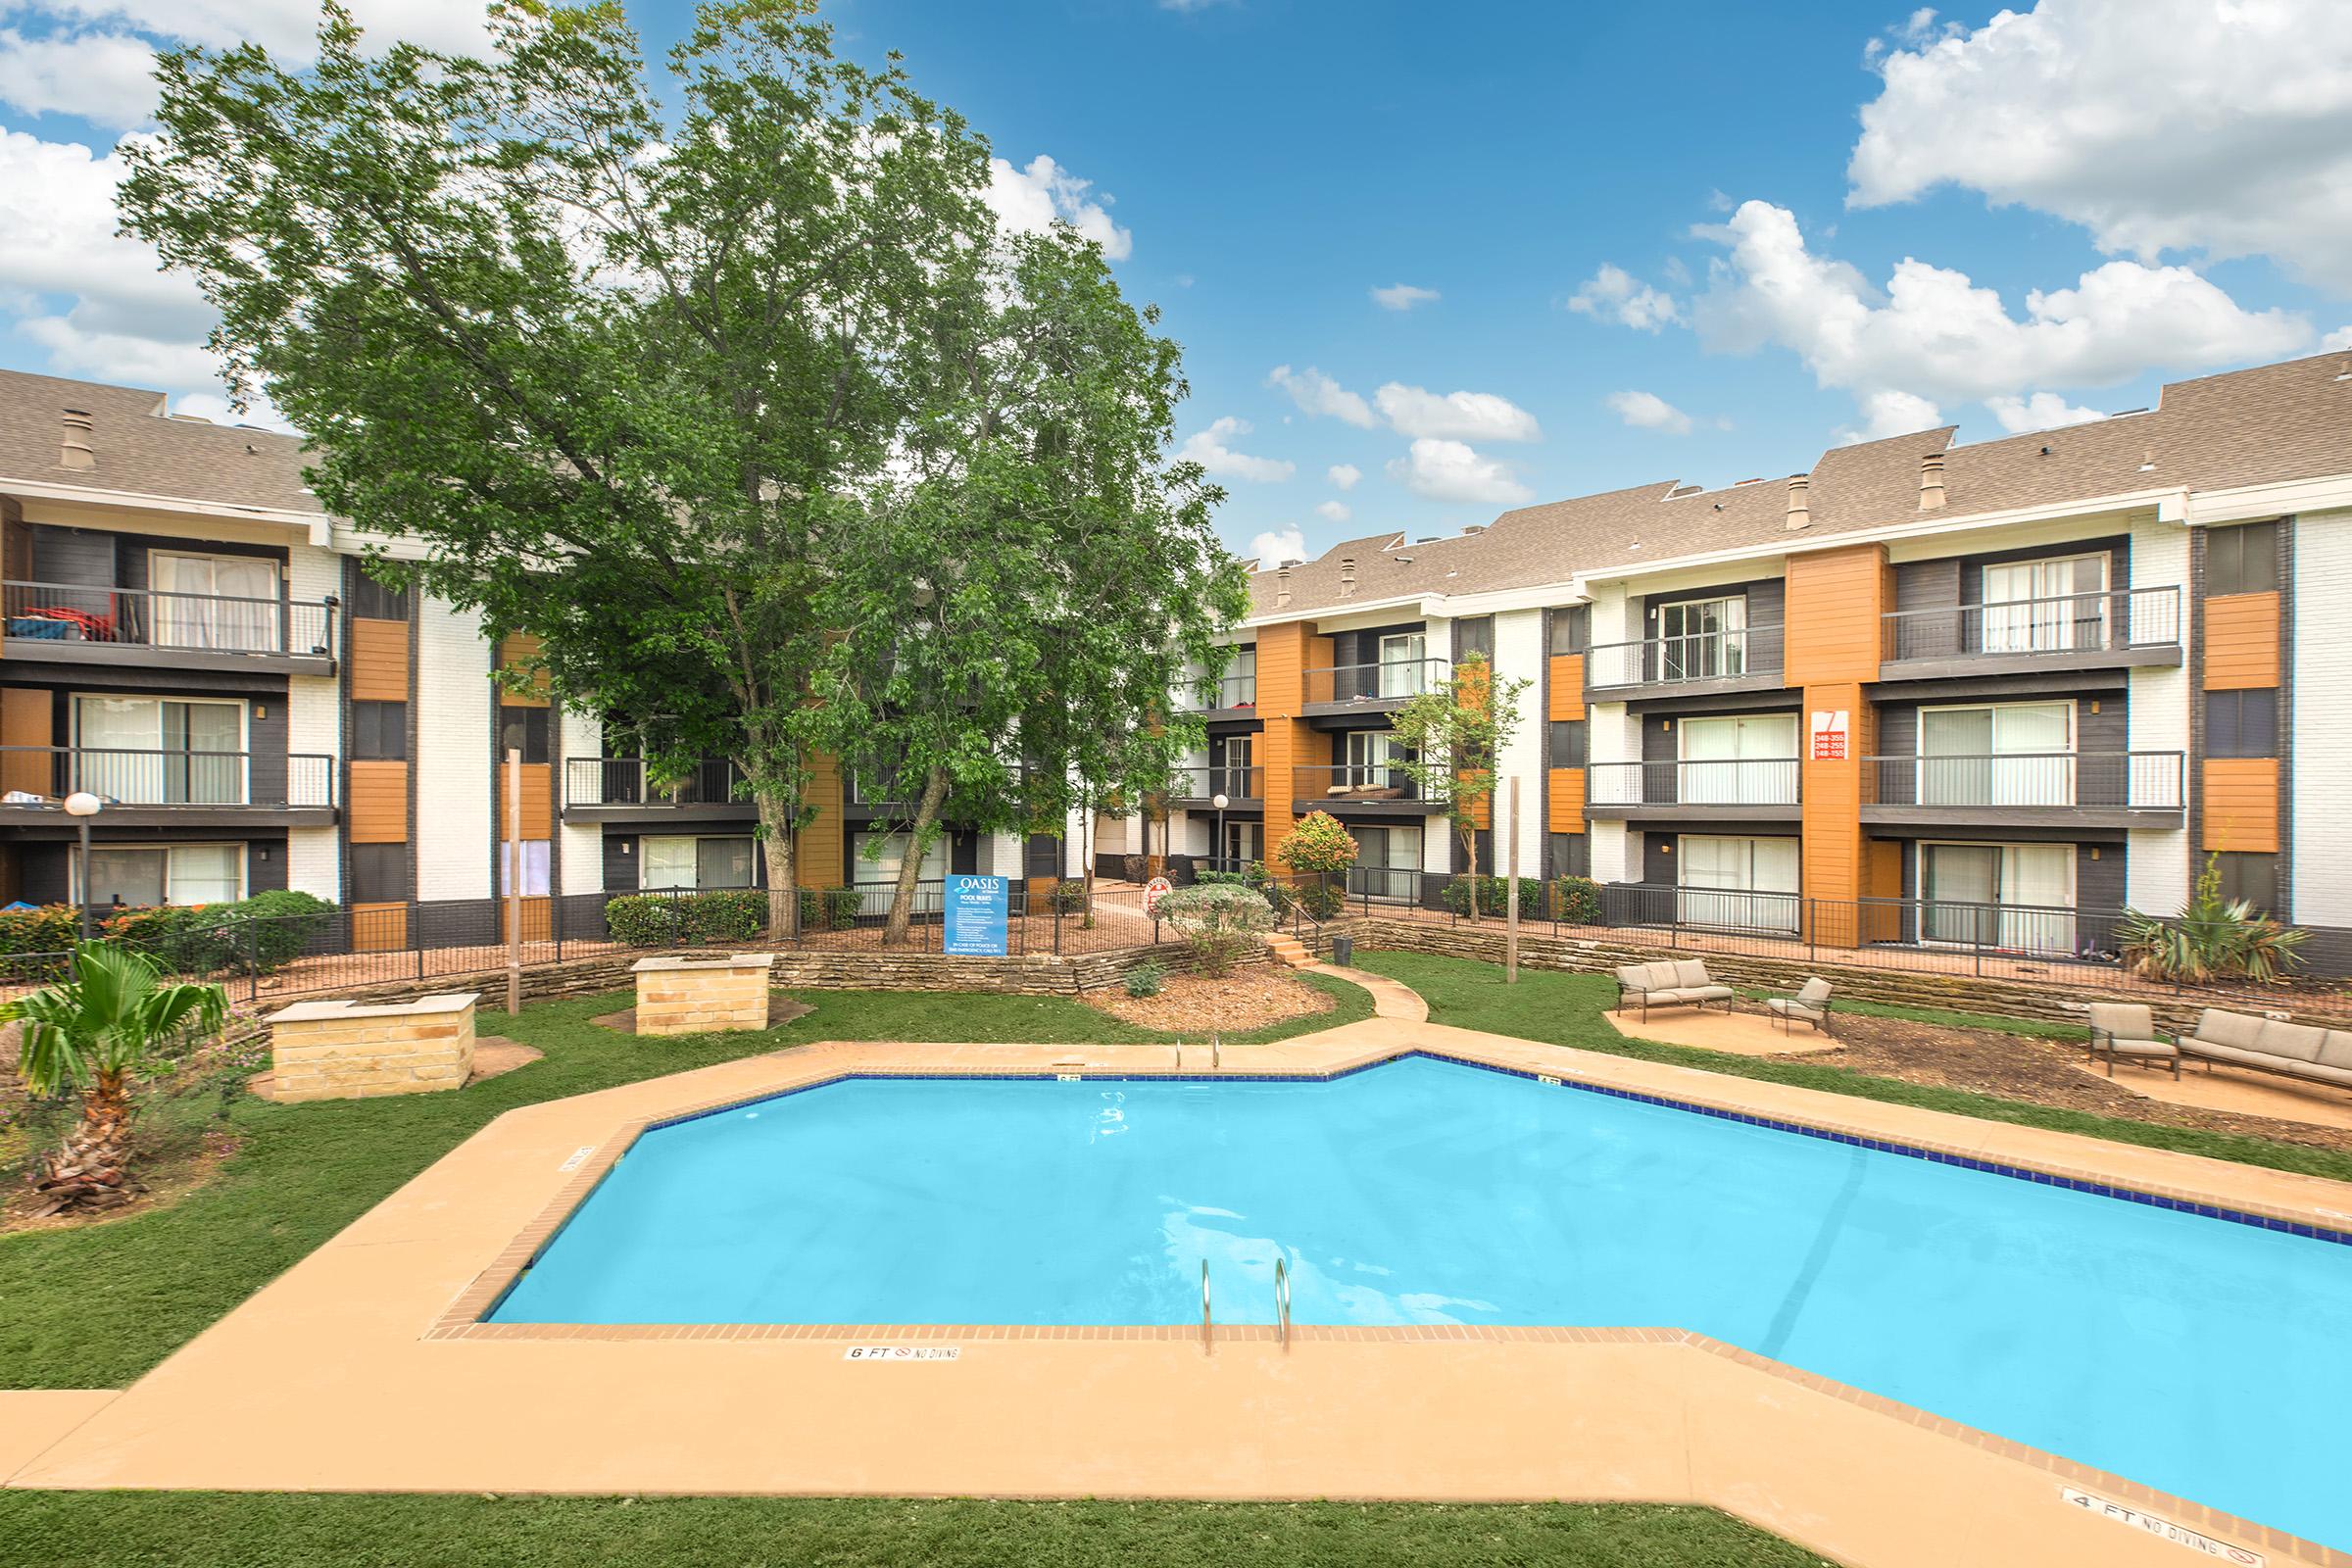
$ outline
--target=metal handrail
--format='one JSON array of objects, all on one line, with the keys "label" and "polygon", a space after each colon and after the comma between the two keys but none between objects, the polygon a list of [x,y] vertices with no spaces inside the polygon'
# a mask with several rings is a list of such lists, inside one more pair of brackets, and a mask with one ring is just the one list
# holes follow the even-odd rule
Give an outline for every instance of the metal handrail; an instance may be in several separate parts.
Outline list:
[{"label": "metal handrail", "polygon": [[1212,1070],[1221,1070],[1221,1036],[1212,1032]]},{"label": "metal handrail", "polygon": [[[9,579],[0,584],[0,614],[11,620],[64,618],[76,622],[81,641],[179,651],[332,657],[334,620],[341,602],[334,594],[318,599],[212,594],[188,591]],[[158,625],[175,614],[185,620],[182,627]],[[108,602],[103,613],[91,608],[100,598]],[[7,634],[18,638],[25,634],[11,624]]]},{"label": "metal handrail", "polygon": [[1202,1258],[1200,1270],[1201,1299],[1201,1340],[1204,1352],[1210,1348],[1211,1337],[1211,1303],[1208,1260]]},{"label": "metal handrail", "polygon": [[1276,1261],[1274,1278],[1277,1315],[1278,1343],[1287,1350],[1291,1333],[1291,1294],[1286,1261],[1279,1256]]}]

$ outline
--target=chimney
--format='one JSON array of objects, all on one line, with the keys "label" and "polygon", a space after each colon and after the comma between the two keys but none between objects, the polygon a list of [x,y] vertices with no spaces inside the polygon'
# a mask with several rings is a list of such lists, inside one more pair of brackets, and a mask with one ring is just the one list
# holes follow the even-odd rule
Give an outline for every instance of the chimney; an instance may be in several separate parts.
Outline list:
[{"label": "chimney", "polygon": [[1808,474],[1799,474],[1789,478],[1786,525],[1790,530],[1809,528],[1810,520],[1808,498],[1809,478]]},{"label": "chimney", "polygon": [[67,409],[63,415],[63,434],[60,462],[62,466],[72,469],[87,470],[95,467],[95,457],[91,442],[94,427],[91,415],[85,411]]},{"label": "chimney", "polygon": [[1355,591],[1355,562],[1353,558],[1343,558],[1340,563],[1340,574],[1339,597],[1344,598],[1351,598]]},{"label": "chimney", "polygon": [[1941,509],[1945,503],[1944,471],[1945,456],[1940,450],[1922,454],[1921,465],[1919,509],[1924,510]]},{"label": "chimney", "polygon": [[1275,609],[1286,609],[1292,601],[1291,580],[1291,566],[1286,563],[1277,567],[1276,579]]}]

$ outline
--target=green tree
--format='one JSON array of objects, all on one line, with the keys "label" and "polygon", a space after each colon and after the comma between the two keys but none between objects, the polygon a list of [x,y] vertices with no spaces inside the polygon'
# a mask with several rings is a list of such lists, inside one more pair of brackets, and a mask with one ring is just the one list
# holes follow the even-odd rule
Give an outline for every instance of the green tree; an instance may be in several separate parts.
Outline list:
[{"label": "green tree", "polygon": [[1154,333],[1156,309],[1138,310],[1121,297],[1097,247],[1068,231],[1007,238],[934,281],[930,378],[911,393],[917,414],[890,469],[861,492],[826,598],[827,618],[842,629],[821,685],[838,754],[875,796],[904,803],[908,844],[884,937],[903,942],[922,858],[949,821],[990,830],[1061,830],[1069,812],[1110,793],[1155,788],[1204,731],[1197,713],[1167,711],[1185,661],[1214,658],[1216,637],[1247,611],[1246,576],[1216,543],[1209,513],[1221,496],[1194,464],[1166,462],[1182,383],[1177,346]]},{"label": "green tree", "polygon": [[1531,683],[1526,679],[1497,676],[1485,655],[1471,654],[1446,677],[1411,697],[1396,712],[1392,725],[1402,754],[1390,762],[1413,778],[1425,798],[1445,800],[1451,827],[1462,849],[1462,862],[1473,876],[1467,909],[1473,921],[1480,915],[1476,880],[1476,834],[1482,808],[1491,819],[1497,759],[1519,724],[1521,699]]},{"label": "green tree", "polygon": [[310,482],[323,505],[379,538],[414,540],[423,559],[400,570],[501,634],[536,632],[556,694],[578,709],[630,716],[659,765],[731,757],[756,804],[768,870],[771,933],[785,934],[797,913],[794,834],[810,820],[808,782],[831,724],[819,686],[846,540],[863,537],[856,496],[902,451],[958,337],[937,333],[934,286],[995,244],[986,146],[956,117],[915,94],[895,63],[877,72],[839,59],[808,0],[707,3],[666,62],[675,104],[661,101],[618,3],[515,3],[491,9],[491,48],[478,60],[403,46],[368,53],[348,12],[328,6],[314,66],[288,71],[256,45],[162,57],[158,138],[128,145],[123,223],[196,280],[220,317],[213,338],[240,400],[266,393],[315,444]]},{"label": "green tree", "polygon": [[108,942],[89,941],[74,947],[73,978],[0,1006],[0,1023],[23,1023],[19,1069],[32,1095],[48,1098],[71,1090],[80,1095],[80,1118],[61,1149],[44,1160],[34,1183],[56,1207],[113,1207],[139,1189],[128,1172],[133,1158],[131,1080],[165,1045],[186,1030],[217,1034],[227,1014],[226,993],[213,984],[166,984],[152,960]]}]

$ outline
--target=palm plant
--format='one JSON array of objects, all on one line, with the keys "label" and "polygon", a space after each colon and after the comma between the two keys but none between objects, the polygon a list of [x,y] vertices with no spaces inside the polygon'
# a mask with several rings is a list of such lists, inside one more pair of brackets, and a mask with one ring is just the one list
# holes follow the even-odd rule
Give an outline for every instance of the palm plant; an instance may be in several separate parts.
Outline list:
[{"label": "palm plant", "polygon": [[2237,979],[2259,984],[2277,983],[2301,960],[2298,950],[2308,935],[2254,909],[2249,902],[2224,898],[2218,858],[2210,857],[2180,916],[2171,920],[2128,910],[2117,932],[2125,967],[2140,977],[2163,982],[2197,984],[2223,979]]},{"label": "palm plant", "polygon": [[80,1117],[71,1136],[44,1162],[33,1184],[53,1200],[48,1212],[75,1206],[108,1207],[125,1201],[138,1188],[127,1172],[132,1157],[130,1082],[165,1044],[189,1027],[208,1034],[220,1030],[226,1016],[227,995],[218,984],[167,983],[151,959],[108,942],[90,941],[74,948],[72,978],[0,1007],[0,1022],[23,1021],[20,1071],[32,1095],[50,1097],[72,1090],[80,1094]]}]

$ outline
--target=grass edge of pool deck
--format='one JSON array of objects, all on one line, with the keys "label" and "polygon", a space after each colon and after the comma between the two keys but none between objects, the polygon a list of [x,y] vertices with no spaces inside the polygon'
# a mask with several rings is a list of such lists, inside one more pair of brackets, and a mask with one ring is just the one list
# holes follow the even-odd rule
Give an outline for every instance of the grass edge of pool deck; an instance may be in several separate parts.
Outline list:
[{"label": "grass edge of pool deck", "polygon": [[[1203,1356],[1193,1327],[1096,1330],[708,1327],[641,1331],[474,1324],[461,1306],[587,1189],[581,1151],[608,1152],[637,1125],[853,1071],[1070,1071],[1145,1077],[1131,1054],[1106,1048],[860,1044],[749,1057],[509,1110],[131,1388],[88,1415],[8,1478],[12,1487],[626,1493],[1635,1501],[1712,1505],[1848,1563],[1952,1563],[1944,1540],[2020,1563],[2159,1563],[2180,1546],[2062,1502],[2069,1484],[2284,1560],[2340,1565],[2352,1559],[1676,1330],[1300,1329],[1296,1349],[1236,1330]],[[2176,1194],[2252,1210],[2320,1215],[2352,1204],[2352,1189],[2311,1178],[1384,1016],[1227,1054],[1230,1071],[1319,1074],[1415,1050]],[[843,1363],[842,1335],[876,1343],[958,1340],[970,1348],[958,1363]]]}]

